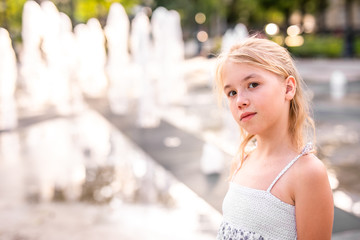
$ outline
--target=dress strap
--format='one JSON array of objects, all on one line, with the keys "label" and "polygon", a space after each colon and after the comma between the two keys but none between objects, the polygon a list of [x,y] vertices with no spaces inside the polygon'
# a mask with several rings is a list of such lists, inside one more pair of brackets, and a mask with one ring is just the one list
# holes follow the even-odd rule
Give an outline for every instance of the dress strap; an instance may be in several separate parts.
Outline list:
[{"label": "dress strap", "polygon": [[307,154],[313,150],[313,145],[310,141],[309,143],[307,143],[299,155],[294,158],[278,175],[272,183],[267,190],[267,192],[270,192],[273,187],[280,178],[295,162],[302,156]]}]

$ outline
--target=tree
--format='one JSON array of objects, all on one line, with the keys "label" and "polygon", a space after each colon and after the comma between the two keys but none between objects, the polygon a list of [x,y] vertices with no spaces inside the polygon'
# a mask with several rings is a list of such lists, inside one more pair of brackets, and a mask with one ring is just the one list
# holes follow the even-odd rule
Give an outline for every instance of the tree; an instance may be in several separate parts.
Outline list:
[{"label": "tree", "polygon": [[354,2],[353,0],[346,0],[345,3],[345,22],[344,41],[344,54],[343,52],[344,57],[353,57],[354,55],[354,39],[353,22],[353,18],[352,9]]},{"label": "tree", "polygon": [[[93,17],[99,19],[102,24],[105,24],[106,18],[111,4],[115,2],[120,2],[129,13],[134,6],[140,3],[140,0],[51,0],[57,7],[60,11],[65,13],[70,16],[73,24],[82,23]],[[24,5],[27,0],[0,0],[0,27],[6,28],[8,30],[13,41],[21,41],[21,36],[22,11]],[[39,4],[46,0],[33,0]]]},{"label": "tree", "polygon": [[226,13],[226,6],[227,6],[224,2],[216,0],[175,0],[171,1],[165,0],[156,0],[151,5],[152,9],[162,6],[170,10],[174,10],[178,11],[181,17],[182,24],[185,38],[189,37],[198,30],[198,26],[195,21],[195,15],[199,12],[203,12],[206,16],[206,22],[201,26],[212,35],[217,35],[220,31],[217,26],[219,21],[221,22],[225,17]]},{"label": "tree", "polygon": [[20,38],[21,32],[21,22],[22,10],[23,6],[26,1],[27,0],[1,0],[0,13],[1,16],[0,21],[0,27],[6,28],[9,32],[11,37],[16,40]]}]

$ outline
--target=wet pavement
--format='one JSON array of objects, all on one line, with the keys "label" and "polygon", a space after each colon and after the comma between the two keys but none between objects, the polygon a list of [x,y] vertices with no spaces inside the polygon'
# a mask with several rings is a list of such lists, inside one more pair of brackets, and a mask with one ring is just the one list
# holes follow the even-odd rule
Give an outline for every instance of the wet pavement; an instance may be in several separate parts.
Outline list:
[{"label": "wet pavement", "polygon": [[91,109],[87,109],[75,116],[56,118],[31,125],[17,131],[1,133],[0,170],[0,239],[210,239],[215,237],[217,227],[220,223],[222,215],[157,163],[105,119]]},{"label": "wet pavement", "polygon": [[[236,128],[226,110],[218,108],[211,87],[213,61],[199,58],[188,60],[185,64],[188,93],[180,103],[158,109],[161,119],[159,127],[146,129],[137,127],[135,123],[137,118],[135,101],[131,112],[125,116],[116,115],[111,112],[106,99],[87,99],[88,108],[71,116],[62,116],[48,109],[43,112],[22,112],[17,131],[0,131],[0,196],[0,226],[0,239],[202,239],[214,239],[221,219],[221,204],[227,189],[226,179],[230,162],[237,145]],[[298,66],[309,87],[313,100],[314,117],[316,121],[318,156],[327,163],[336,207],[333,239],[360,239],[360,151],[360,107],[360,61],[299,61]],[[346,97],[340,100],[331,99],[328,78],[336,67],[344,71],[349,80]]]}]

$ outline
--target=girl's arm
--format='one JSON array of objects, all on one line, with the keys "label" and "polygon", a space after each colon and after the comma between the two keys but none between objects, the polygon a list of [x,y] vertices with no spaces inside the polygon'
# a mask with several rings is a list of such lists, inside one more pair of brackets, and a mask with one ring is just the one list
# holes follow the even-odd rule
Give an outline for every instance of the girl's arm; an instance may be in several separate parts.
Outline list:
[{"label": "girl's arm", "polygon": [[326,169],[322,162],[313,155],[306,155],[297,161],[295,184],[294,193],[295,202],[296,220],[298,240],[330,240],[332,232],[334,209],[332,191],[330,186]]}]

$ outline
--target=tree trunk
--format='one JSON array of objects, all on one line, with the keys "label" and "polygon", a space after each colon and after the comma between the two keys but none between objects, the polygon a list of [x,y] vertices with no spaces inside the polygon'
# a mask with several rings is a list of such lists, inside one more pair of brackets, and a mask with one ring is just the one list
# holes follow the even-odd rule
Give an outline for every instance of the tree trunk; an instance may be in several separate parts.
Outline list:
[{"label": "tree trunk", "polygon": [[352,12],[353,0],[346,0],[345,3],[345,32],[344,37],[345,35],[344,42],[344,51],[343,53],[344,57],[350,58],[354,56],[354,33],[352,23],[353,16],[352,18]]},{"label": "tree trunk", "polygon": [[0,17],[0,26],[8,30],[10,29],[8,29],[7,16],[7,0],[2,0],[1,3],[3,11],[1,12]]},{"label": "tree trunk", "polygon": [[75,19],[76,3],[78,1],[74,0],[70,0],[72,1],[69,1],[70,7],[70,18],[72,23],[73,29],[77,23]]},{"label": "tree trunk", "polygon": [[326,11],[328,7],[328,1],[326,0],[318,0],[316,6],[316,18],[317,28],[317,32],[323,33],[327,31],[327,29],[325,19]]}]

